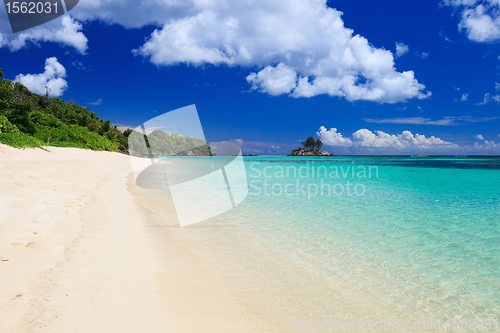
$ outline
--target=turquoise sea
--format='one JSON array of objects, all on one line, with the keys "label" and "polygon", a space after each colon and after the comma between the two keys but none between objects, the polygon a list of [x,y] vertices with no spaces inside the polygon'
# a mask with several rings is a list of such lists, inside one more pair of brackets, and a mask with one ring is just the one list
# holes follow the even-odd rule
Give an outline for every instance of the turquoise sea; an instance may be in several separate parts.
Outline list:
[{"label": "turquoise sea", "polygon": [[[225,281],[236,302],[255,323],[255,331],[284,332],[304,329],[309,321],[320,321],[326,318],[344,320],[369,316],[379,320],[399,320],[430,320],[440,320],[439,331],[461,331],[466,320],[467,329],[486,329],[485,321],[490,322],[491,331],[500,330],[495,320],[500,319],[500,157],[400,157],[362,156],[314,157],[257,156],[244,158],[249,188],[248,197],[235,208],[210,220],[184,228],[172,228],[174,234],[215,269],[215,274]],[[179,163],[183,158],[168,158]]]}]

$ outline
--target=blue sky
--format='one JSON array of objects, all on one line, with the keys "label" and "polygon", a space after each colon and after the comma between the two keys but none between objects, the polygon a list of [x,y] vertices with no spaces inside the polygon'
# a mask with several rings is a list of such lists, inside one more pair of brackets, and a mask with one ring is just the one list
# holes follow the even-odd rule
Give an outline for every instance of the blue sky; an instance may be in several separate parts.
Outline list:
[{"label": "blue sky", "polygon": [[338,154],[500,154],[500,47],[500,7],[495,0],[395,1],[383,0],[379,1],[257,0],[253,1],[171,0],[155,3],[149,1],[81,0],[73,10],[62,17],[38,27],[12,35],[5,9],[0,9],[0,64],[7,78],[20,81],[36,92],[48,84],[53,95],[88,107],[115,124],[134,127],[167,111],[195,104],[208,141],[235,141],[248,153],[280,154],[289,152],[308,136],[320,137],[325,143],[324,149]]}]

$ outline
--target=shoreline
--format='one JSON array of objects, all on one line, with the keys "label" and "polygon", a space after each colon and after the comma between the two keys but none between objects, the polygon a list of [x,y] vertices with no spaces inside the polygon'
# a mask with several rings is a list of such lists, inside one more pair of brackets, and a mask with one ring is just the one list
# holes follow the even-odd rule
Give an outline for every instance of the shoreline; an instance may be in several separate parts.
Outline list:
[{"label": "shoreline", "polygon": [[210,272],[184,246],[171,239],[165,229],[158,235],[158,228],[128,189],[127,179],[131,177],[131,168],[128,156],[117,153],[99,152],[70,148],[49,148],[50,152],[37,149],[20,150],[0,144],[0,166],[4,172],[0,177],[0,271],[0,313],[0,330],[8,332],[38,331],[43,332],[166,332],[246,332],[247,323],[233,306],[225,289],[216,278],[207,278]]},{"label": "shoreline", "polygon": [[[435,281],[426,280],[404,266],[368,251],[360,242],[378,241],[367,234],[356,234],[355,229],[365,220],[350,220],[343,210],[329,213],[325,221],[316,221],[311,214],[316,208],[293,210],[298,202],[277,198],[272,202],[263,197],[250,197],[232,210],[204,222],[181,228],[178,223],[172,199],[167,191],[141,188],[136,185],[128,156],[117,153],[98,152],[69,148],[50,148],[52,152],[37,150],[24,151],[0,145],[0,167],[5,171],[0,177],[0,283],[3,287],[0,291],[0,331],[13,332],[114,332],[291,332],[295,326],[330,318],[344,322],[361,318],[373,320],[425,321],[428,328],[417,331],[437,331],[429,328],[430,321],[440,318],[442,322],[456,304],[454,290],[437,290]],[[440,301],[441,296],[451,300],[446,304]],[[330,234],[330,230],[339,230],[340,235]]]},{"label": "shoreline", "polygon": [[[159,191],[150,197],[158,200],[144,200],[141,204],[154,213],[154,218],[159,227],[167,229],[172,233],[175,240],[182,244],[203,261],[223,283],[238,307],[248,321],[252,331],[273,333],[288,332],[293,330],[294,319],[305,321],[333,318],[345,321],[355,318],[388,319],[409,321],[414,320],[427,320],[428,325],[432,317],[425,313],[395,309],[393,304],[381,303],[377,295],[363,289],[353,288],[352,281],[345,280],[341,271],[335,280],[314,267],[303,257],[303,253],[321,251],[317,247],[305,248],[289,243],[285,236],[293,227],[277,215],[273,216],[260,212],[258,208],[240,204],[236,208],[210,220],[183,228],[179,228],[171,216],[163,213],[164,204],[171,205],[168,193],[161,194]],[[359,270],[354,260],[348,265],[345,273]],[[260,221],[267,221],[273,232],[263,225]],[[342,253],[347,252],[338,244]],[[334,256],[331,260],[341,259]],[[429,331],[422,328],[421,332]]]}]

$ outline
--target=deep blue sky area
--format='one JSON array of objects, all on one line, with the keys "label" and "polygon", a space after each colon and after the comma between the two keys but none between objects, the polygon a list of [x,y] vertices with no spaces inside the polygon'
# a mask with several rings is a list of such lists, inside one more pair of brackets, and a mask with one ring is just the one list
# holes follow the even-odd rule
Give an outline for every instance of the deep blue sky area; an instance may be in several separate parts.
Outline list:
[{"label": "deep blue sky area", "polygon": [[[302,16],[276,2],[255,2],[247,9],[239,3],[232,8],[205,8],[193,4],[179,9],[151,8],[156,14],[148,21],[146,13],[134,8],[140,3],[132,2],[123,8],[115,1],[102,5],[103,18],[89,13],[89,4],[82,0],[71,13],[70,19],[73,29],[68,38],[64,37],[62,18],[23,32],[11,34],[4,8],[0,9],[0,67],[4,68],[5,77],[14,80],[18,74],[43,75],[47,59],[55,57],[66,73],[58,75],[67,82],[59,97],[87,107],[117,125],[135,127],[160,114],[195,103],[208,141],[238,141],[246,151],[264,154],[285,153],[312,134],[325,142],[324,150],[343,153],[449,153],[500,154],[499,106],[500,50],[494,24],[486,30],[464,14],[467,10],[493,18],[500,10],[493,1],[479,2],[468,7],[433,1],[357,1],[339,0],[321,4],[317,1],[301,0],[290,1],[289,6],[309,6],[317,11],[309,15],[305,9]],[[375,63],[363,64],[369,57],[366,53],[355,54],[355,65],[320,58],[333,53],[346,54],[355,48],[349,39],[358,34],[372,50],[389,51],[394,60],[394,68],[391,73],[379,69],[392,60],[380,56]],[[297,82],[305,77],[311,85],[318,78],[327,78],[329,91],[337,89],[333,81],[350,76],[356,77],[355,87],[365,84],[372,91],[383,91],[380,97],[371,98],[368,92],[356,96],[346,84],[329,94],[319,90],[311,96],[300,93]],[[341,20],[345,27],[354,31],[347,42],[333,44],[325,51],[325,46],[346,31],[342,28],[325,33],[333,24],[322,25],[321,17],[329,18],[333,8],[342,12]],[[396,82],[388,86],[383,82],[412,70],[418,83]],[[155,30],[165,35],[150,52],[133,52],[147,44]],[[238,23],[235,40],[228,41],[224,24],[227,17]],[[231,54],[229,44],[234,50],[243,45],[250,51],[251,58]],[[268,29],[252,12],[271,16],[269,25],[276,24]],[[212,61],[212,50],[228,55],[229,61]],[[200,20],[208,12],[218,14],[216,22]],[[402,137],[405,131],[426,136],[417,140]],[[250,73],[258,73],[260,81],[246,82]],[[293,76],[277,71],[281,63]],[[198,20],[203,21],[202,28],[187,23]],[[409,93],[405,86],[423,85]],[[286,46],[276,46],[280,40],[287,40]],[[282,88],[281,83],[292,84],[293,88]],[[287,31],[298,39],[289,41]],[[43,28],[45,38],[35,34]],[[87,43],[78,42],[77,36],[84,37]],[[266,76],[265,67],[275,74]],[[56,78],[47,74],[46,81]],[[206,48],[199,52],[194,47]],[[395,98],[387,97],[393,91]],[[323,125],[325,130],[316,134]]]}]

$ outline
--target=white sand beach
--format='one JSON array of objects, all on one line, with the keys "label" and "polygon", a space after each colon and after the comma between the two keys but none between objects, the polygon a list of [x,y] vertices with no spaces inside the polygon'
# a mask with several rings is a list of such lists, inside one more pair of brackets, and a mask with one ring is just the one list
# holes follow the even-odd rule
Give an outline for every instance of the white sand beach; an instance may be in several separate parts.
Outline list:
[{"label": "white sand beach", "polygon": [[[287,221],[288,211],[264,212],[247,203],[219,216],[189,227],[180,228],[173,215],[172,198],[164,191],[137,187],[132,174],[130,157],[118,153],[100,152],[70,148],[27,149],[21,150],[0,144],[0,293],[0,332],[241,332],[287,332],[308,329],[311,321],[329,318],[346,322],[363,318],[415,321],[426,320],[427,326],[418,332],[433,331],[429,326],[434,314],[412,308],[411,298],[401,307],[402,299],[385,297],[383,291],[390,290],[388,275],[376,276],[362,274],[353,257],[351,262],[343,253],[351,251],[336,245],[336,251],[330,252],[312,239],[298,245],[284,236],[292,226]],[[381,293],[357,286],[363,284],[384,286]],[[314,268],[310,253],[326,257]],[[337,265],[336,274],[325,274],[324,265]],[[374,329],[359,329],[366,333]]]},{"label": "white sand beach", "polygon": [[182,244],[175,241],[166,229],[159,230],[144,208],[140,206],[128,187],[128,180],[131,175],[129,157],[117,153],[99,152],[70,148],[57,148],[20,150],[0,144],[0,332],[249,332],[247,322],[222,283],[201,260]]}]

